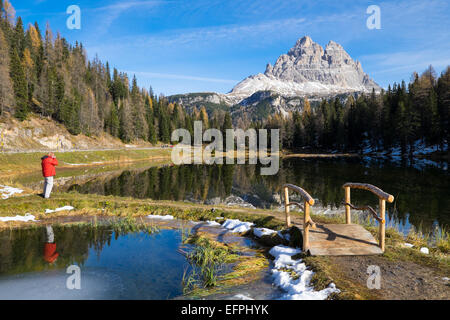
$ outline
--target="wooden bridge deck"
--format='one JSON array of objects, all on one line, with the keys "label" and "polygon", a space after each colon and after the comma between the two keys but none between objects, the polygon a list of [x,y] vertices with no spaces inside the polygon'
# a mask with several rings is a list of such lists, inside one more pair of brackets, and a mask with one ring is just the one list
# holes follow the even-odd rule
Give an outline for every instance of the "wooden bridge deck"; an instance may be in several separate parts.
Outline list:
[{"label": "wooden bridge deck", "polygon": [[[309,230],[309,251],[312,256],[334,256],[357,255],[375,255],[383,253],[378,243],[369,231],[360,225],[354,224],[316,224],[317,228]],[[299,227],[302,231],[303,234],[303,228]]]},{"label": "wooden bridge deck", "polygon": [[[304,214],[303,221],[301,228],[303,237],[303,251],[308,252],[312,255],[326,256],[359,255],[370,255],[383,254],[385,247],[385,222],[386,202],[393,203],[394,197],[375,186],[363,183],[347,183],[343,185],[345,192],[345,197],[342,204],[345,205],[345,224],[316,224],[311,218],[310,211],[310,207],[314,205],[315,201],[310,194],[300,187],[292,184],[283,184],[286,221],[286,226],[291,226],[290,208],[288,207],[295,205],[303,209]],[[377,242],[370,232],[361,226],[356,224],[351,224],[351,209],[368,211],[379,224],[379,242]],[[351,204],[350,199],[350,190],[351,188],[369,191],[376,195],[379,199],[379,214],[370,206],[357,207]],[[303,201],[303,207],[299,202],[289,202],[289,190],[292,190],[302,197]]]}]

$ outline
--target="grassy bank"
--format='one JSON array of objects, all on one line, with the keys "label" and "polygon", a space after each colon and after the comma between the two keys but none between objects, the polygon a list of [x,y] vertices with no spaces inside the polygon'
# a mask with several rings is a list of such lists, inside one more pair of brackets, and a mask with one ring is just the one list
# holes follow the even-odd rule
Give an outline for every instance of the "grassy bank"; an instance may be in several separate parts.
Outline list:
[{"label": "grassy bank", "polygon": [[[164,201],[143,200],[131,198],[108,196],[102,196],[91,194],[81,194],[74,192],[69,193],[54,193],[50,199],[44,199],[38,195],[20,196],[0,201],[0,216],[9,216],[22,215],[29,213],[36,216],[36,219],[44,219],[58,216],[73,215],[100,215],[126,217],[131,215],[137,217],[151,214],[156,215],[165,215],[169,214],[184,220],[202,221],[213,220],[217,217],[222,217],[228,219],[238,219],[255,223],[259,227],[265,227],[275,229],[281,229],[284,225],[283,220],[271,215],[269,210],[251,210],[240,208],[231,208],[224,206],[213,206],[193,204],[184,202]],[[76,210],[65,212],[60,212],[49,215],[44,213],[46,209],[53,209],[70,205],[77,209]],[[0,222],[0,228],[6,227],[6,224]]]},{"label": "grassy bank", "polygon": [[[170,160],[170,149],[121,149],[117,150],[85,151],[59,152],[54,153],[59,161],[58,169],[73,169],[77,167],[88,166],[94,166],[119,163],[123,163],[147,160],[160,160],[165,159]],[[21,175],[39,172],[41,169],[41,157],[45,154],[41,153],[0,153],[0,179],[6,179]]]},{"label": "grassy bank", "polygon": [[[84,195],[76,193],[55,193],[52,198],[46,200],[36,195],[22,196],[0,201],[0,216],[10,216],[32,214],[44,224],[46,219],[61,216],[74,216],[78,215],[95,216],[137,217],[151,214],[158,215],[172,215],[177,218],[185,220],[202,221],[213,220],[217,217],[252,222],[258,227],[262,227],[278,230],[284,229],[284,213],[261,209],[233,208],[222,206],[212,206],[193,204],[182,202],[143,200],[110,196]],[[419,268],[425,268],[436,277],[442,277],[450,275],[450,260],[448,252],[449,235],[443,236],[433,245],[423,237],[412,233],[406,238],[393,228],[388,228],[386,232],[386,250],[383,255],[367,257],[348,257],[349,261],[341,261],[333,257],[304,257],[304,261],[315,271],[313,282],[317,289],[323,289],[333,281],[342,292],[334,298],[349,299],[381,299],[385,297],[379,291],[369,290],[364,282],[358,281],[351,273],[353,266],[348,263],[360,260],[359,269],[367,268],[367,264],[386,265],[388,269],[392,266],[400,266],[412,272]],[[262,262],[262,256],[256,256],[255,260],[237,261],[233,273],[224,278],[217,277],[212,279],[215,284],[212,288],[224,288],[228,285],[239,284],[241,274],[265,266]],[[317,223],[341,223],[344,217],[328,217],[321,215],[314,215],[313,220]],[[193,286],[190,290],[196,297],[211,294],[211,290]],[[54,209],[68,205],[73,206],[76,210],[46,214],[44,209]],[[15,222],[0,223],[0,228],[18,228],[31,224]],[[376,237],[378,229],[367,221],[357,221],[362,224]],[[297,223],[302,220],[301,213],[292,213],[293,222]],[[430,254],[426,255],[419,251],[420,247],[427,245],[430,249]],[[217,244],[207,243],[209,252],[215,252]],[[408,248],[404,246],[405,241],[413,244],[415,248]],[[227,250],[222,257],[233,254],[233,250]]]},{"label": "grassy bank", "polygon": [[[183,280],[184,293],[191,298],[201,298],[216,294],[224,293],[229,289],[249,283],[260,278],[262,273],[268,266],[267,258],[263,254],[262,250],[251,249],[234,244],[230,244],[224,243],[211,239],[211,234],[205,233],[197,233],[185,239],[184,243],[192,245],[193,249],[185,253],[186,257],[190,262],[192,269],[190,273],[185,272]],[[223,272],[225,265],[232,265],[231,272]],[[243,255],[242,252],[247,252],[251,250],[253,254],[249,255]]]}]

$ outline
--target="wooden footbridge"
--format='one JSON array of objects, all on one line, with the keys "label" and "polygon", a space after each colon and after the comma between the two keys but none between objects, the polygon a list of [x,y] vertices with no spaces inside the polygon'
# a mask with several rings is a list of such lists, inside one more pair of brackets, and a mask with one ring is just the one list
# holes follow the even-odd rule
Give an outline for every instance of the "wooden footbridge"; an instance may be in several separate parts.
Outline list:
[{"label": "wooden footbridge", "polygon": [[[315,201],[305,190],[297,186],[290,184],[283,185],[285,202],[286,223],[287,227],[291,227],[290,210],[290,206],[295,205],[303,209],[304,213],[303,225],[298,225],[302,232],[303,238],[303,251],[308,252],[312,255],[325,256],[360,255],[371,255],[382,254],[385,249],[385,217],[386,201],[391,203],[395,200],[393,196],[370,184],[356,183],[347,183],[342,186],[345,191],[345,199],[343,203],[345,206],[345,224],[324,224],[314,223],[310,216],[310,207],[314,205]],[[365,210],[371,213],[378,222],[379,226],[378,243],[371,233],[361,226],[356,224],[351,224],[351,209],[358,210]],[[366,190],[371,192],[379,198],[379,215],[371,206],[357,207],[353,206],[350,202],[350,191],[352,188]],[[299,193],[303,200],[303,204],[289,201],[289,190]]]}]

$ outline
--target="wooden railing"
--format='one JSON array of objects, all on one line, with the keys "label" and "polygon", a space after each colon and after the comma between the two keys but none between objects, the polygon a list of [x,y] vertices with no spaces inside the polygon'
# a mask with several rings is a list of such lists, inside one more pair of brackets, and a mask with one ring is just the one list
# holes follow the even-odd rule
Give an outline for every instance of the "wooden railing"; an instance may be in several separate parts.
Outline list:
[{"label": "wooden railing", "polygon": [[[303,237],[303,251],[306,251],[309,247],[309,232],[310,228],[316,229],[315,223],[312,220],[310,216],[310,206],[313,206],[315,202],[313,198],[303,189],[297,186],[290,184],[283,185],[285,200],[286,227],[291,227],[290,212],[290,205],[296,205],[304,210],[304,217],[303,230],[304,228]],[[294,202],[290,202],[289,197],[289,189],[293,190],[302,196],[303,200],[303,207],[300,203]]]},{"label": "wooden railing", "polygon": [[[385,249],[385,219],[386,201],[390,203],[394,202],[394,197],[375,186],[369,184],[357,183],[347,183],[342,186],[345,190],[345,199],[343,203],[345,205],[346,221],[347,224],[351,224],[351,209],[358,210],[364,210],[369,211],[372,215],[379,223],[379,245],[382,251],[386,250]],[[374,209],[369,206],[357,207],[351,204],[351,200],[350,191],[351,188],[356,189],[360,189],[372,192],[379,198],[379,216]]]}]

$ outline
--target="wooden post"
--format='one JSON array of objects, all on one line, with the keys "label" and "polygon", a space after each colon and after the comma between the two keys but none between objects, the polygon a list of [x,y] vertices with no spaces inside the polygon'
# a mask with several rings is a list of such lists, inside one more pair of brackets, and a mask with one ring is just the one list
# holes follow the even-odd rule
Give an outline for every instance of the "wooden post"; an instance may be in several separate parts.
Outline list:
[{"label": "wooden post", "polygon": [[310,217],[310,206],[308,202],[306,201],[304,201],[304,221],[303,226],[304,230],[303,245],[303,251],[306,252],[309,248],[309,231],[310,227],[309,223]]},{"label": "wooden post", "polygon": [[285,187],[284,189],[285,203],[285,207],[286,221],[286,225],[288,228],[291,227],[290,213],[289,204],[289,192],[288,187]]},{"label": "wooden post", "polygon": [[384,252],[385,248],[385,215],[386,201],[382,199],[379,200],[380,214],[380,218],[383,220],[380,222],[379,231],[379,245],[382,251]]},{"label": "wooden post", "polygon": [[[345,205],[346,223],[347,224],[351,224],[351,209],[349,205]],[[349,204],[350,203],[351,203],[350,191],[350,187],[345,187],[345,202]]]}]

